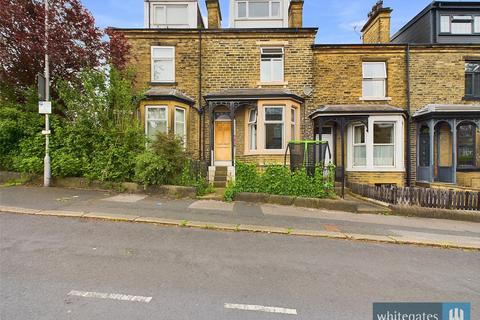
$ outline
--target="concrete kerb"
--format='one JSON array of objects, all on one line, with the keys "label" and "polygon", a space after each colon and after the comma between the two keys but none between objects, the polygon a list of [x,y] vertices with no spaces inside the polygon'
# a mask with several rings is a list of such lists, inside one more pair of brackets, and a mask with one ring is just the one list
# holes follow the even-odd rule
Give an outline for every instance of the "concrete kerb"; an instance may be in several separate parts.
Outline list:
[{"label": "concrete kerb", "polygon": [[469,244],[459,244],[437,241],[430,241],[419,239],[389,236],[354,234],[317,230],[305,230],[266,226],[246,225],[239,225],[220,223],[199,222],[182,220],[165,219],[153,217],[140,217],[136,215],[129,215],[91,212],[89,213],[49,210],[35,210],[22,208],[6,207],[0,206],[0,213],[8,213],[32,215],[80,218],[119,222],[131,222],[180,227],[223,231],[244,232],[275,234],[298,236],[348,240],[383,243],[413,245],[431,247],[480,251],[480,246]]}]

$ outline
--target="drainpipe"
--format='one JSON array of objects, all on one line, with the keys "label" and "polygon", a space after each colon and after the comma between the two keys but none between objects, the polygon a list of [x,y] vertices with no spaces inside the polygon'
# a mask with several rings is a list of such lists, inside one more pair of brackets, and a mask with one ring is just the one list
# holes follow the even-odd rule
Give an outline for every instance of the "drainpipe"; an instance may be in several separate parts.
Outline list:
[{"label": "drainpipe", "polygon": [[199,29],[199,48],[198,59],[199,63],[198,76],[198,88],[199,86],[198,92],[199,116],[199,157],[201,160],[205,160],[205,155],[203,143],[204,142],[203,123],[204,115],[205,113],[202,107],[202,29]]},{"label": "drainpipe", "polygon": [[411,170],[412,170],[411,147],[411,99],[410,76],[410,44],[406,44],[406,83],[407,115],[407,141],[406,145],[407,153],[407,164],[406,162],[407,170],[407,185],[409,188],[412,184],[412,175]]}]

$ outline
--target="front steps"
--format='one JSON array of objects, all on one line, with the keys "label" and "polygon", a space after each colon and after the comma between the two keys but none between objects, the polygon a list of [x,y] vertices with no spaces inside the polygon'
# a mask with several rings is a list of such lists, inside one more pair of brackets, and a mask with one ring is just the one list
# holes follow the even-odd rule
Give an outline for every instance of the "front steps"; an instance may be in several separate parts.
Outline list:
[{"label": "front steps", "polygon": [[217,167],[216,166],[215,171],[213,186],[216,188],[225,188],[227,185],[228,168],[226,167]]}]

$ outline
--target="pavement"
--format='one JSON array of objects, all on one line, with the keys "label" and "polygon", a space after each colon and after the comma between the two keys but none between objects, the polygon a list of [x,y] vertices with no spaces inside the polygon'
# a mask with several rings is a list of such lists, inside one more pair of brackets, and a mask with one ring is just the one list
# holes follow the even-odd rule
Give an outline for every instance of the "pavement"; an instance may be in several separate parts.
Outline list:
[{"label": "pavement", "polygon": [[472,303],[472,315],[480,314],[480,261],[479,252],[347,241],[255,233],[229,232],[159,226],[147,224],[118,223],[107,221],[10,214],[0,214],[0,320],[49,320],[53,319],[82,320],[102,319],[109,320],[165,319],[170,320],[211,320],[328,319],[335,320],[372,319],[372,303],[377,302],[430,302],[463,301]]},{"label": "pavement", "polygon": [[195,228],[253,232],[274,233],[293,236],[305,236],[400,244],[426,245],[438,247],[480,250],[480,223],[435,219],[417,218],[371,214],[361,214],[273,205],[263,205],[239,202],[231,203],[208,200],[175,200],[155,195],[127,194],[118,194],[111,192],[69,189],[16,186],[0,188],[0,212],[47,216],[67,217],[78,219],[97,219],[178,226]]}]

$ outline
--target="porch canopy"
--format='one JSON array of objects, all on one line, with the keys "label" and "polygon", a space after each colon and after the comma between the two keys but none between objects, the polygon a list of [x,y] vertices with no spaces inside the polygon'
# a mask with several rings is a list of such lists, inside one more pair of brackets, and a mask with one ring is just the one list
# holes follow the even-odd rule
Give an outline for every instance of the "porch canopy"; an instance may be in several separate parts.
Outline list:
[{"label": "porch canopy", "polygon": [[[480,105],[444,104],[432,104],[424,107],[413,114],[413,118],[417,125],[417,181],[432,182],[436,181],[456,184],[456,173],[459,168],[458,163],[458,130],[460,126],[467,124],[471,124],[480,129]],[[449,135],[445,135],[441,130],[448,126]],[[445,147],[451,148],[451,158],[446,152]],[[471,139],[475,140],[475,132],[473,132]],[[435,162],[435,153],[437,157]]]},{"label": "porch canopy", "polygon": [[[309,118],[314,122],[314,140],[319,136],[318,140],[322,140],[322,134],[323,126],[328,122],[333,123],[340,129],[341,141],[341,167],[337,166],[337,173],[342,183],[342,196],[344,196],[345,182],[346,184],[345,173],[345,132],[348,126],[353,123],[360,123],[364,124],[367,131],[369,127],[368,122],[370,116],[380,114],[406,114],[403,109],[393,106],[385,104],[377,104],[373,105],[361,104],[360,105],[353,104],[349,105],[324,105],[309,115]],[[333,150],[332,146],[329,147]]]},{"label": "porch canopy", "polygon": [[[286,89],[277,89],[255,88],[253,89],[227,89],[219,92],[206,94],[204,97],[207,103],[206,110],[206,114],[208,114],[209,128],[209,151],[211,165],[214,165],[213,161],[214,145],[214,123],[215,121],[214,112],[216,108],[223,107],[228,109],[228,117],[233,123],[235,116],[235,112],[239,109],[246,106],[256,108],[259,100],[292,100],[302,104],[306,101],[303,98]],[[233,124],[231,127],[231,152],[232,166],[235,166],[235,151],[234,147],[235,143],[235,129]]]},{"label": "porch canopy", "polygon": [[161,88],[158,87],[149,89],[145,92],[145,96],[147,100],[163,100],[161,99],[170,100],[175,100],[186,104],[192,106],[195,104],[195,100],[184,93],[176,89],[166,88]]}]

